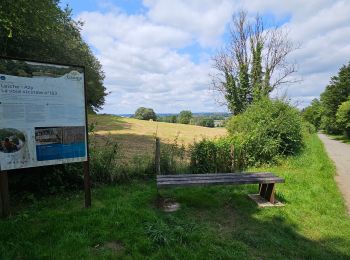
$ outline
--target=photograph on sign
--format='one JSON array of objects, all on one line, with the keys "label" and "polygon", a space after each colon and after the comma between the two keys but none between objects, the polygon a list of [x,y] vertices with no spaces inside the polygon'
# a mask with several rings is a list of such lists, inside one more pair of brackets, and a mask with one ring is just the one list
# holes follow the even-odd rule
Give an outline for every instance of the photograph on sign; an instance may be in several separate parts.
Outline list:
[{"label": "photograph on sign", "polygon": [[0,170],[5,170],[67,163],[87,161],[87,148],[84,79],[84,71],[83,67],[50,64],[28,61],[0,58]]}]

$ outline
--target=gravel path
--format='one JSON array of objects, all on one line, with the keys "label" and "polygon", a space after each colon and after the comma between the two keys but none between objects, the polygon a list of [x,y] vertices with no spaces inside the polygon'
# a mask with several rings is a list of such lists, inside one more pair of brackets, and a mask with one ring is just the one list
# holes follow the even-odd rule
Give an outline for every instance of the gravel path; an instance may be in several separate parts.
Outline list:
[{"label": "gravel path", "polygon": [[330,157],[334,162],[337,170],[337,174],[335,178],[339,188],[343,195],[348,209],[348,213],[350,214],[350,145],[331,139],[327,136],[323,134],[319,134],[320,138],[324,144],[327,152]]}]

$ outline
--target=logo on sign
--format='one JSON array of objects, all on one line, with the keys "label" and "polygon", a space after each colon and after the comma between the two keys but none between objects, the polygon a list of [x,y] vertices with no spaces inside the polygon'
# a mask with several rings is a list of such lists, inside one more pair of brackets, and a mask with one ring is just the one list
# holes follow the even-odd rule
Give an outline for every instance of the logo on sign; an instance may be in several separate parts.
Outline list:
[{"label": "logo on sign", "polygon": [[2,75],[3,76],[0,76],[1,81],[2,80],[6,80],[6,77]]},{"label": "logo on sign", "polygon": [[83,78],[81,74],[77,71],[74,70],[72,71],[68,74],[67,75],[67,79],[78,81],[82,80]]}]

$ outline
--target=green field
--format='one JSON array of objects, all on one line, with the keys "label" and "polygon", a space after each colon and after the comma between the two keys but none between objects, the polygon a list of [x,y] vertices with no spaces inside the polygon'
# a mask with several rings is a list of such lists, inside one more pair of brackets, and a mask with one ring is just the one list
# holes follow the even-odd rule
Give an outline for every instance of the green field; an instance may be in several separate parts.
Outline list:
[{"label": "green field", "polygon": [[122,151],[125,156],[130,159],[134,156],[147,155],[154,152],[154,137],[158,136],[163,144],[173,143],[176,138],[179,144],[187,146],[195,141],[198,141],[204,138],[213,138],[223,136],[227,134],[226,128],[210,128],[192,125],[170,123],[149,121],[106,115],[89,115],[89,124],[95,124],[95,132],[97,139],[102,139],[107,136],[111,137],[119,144]]},{"label": "green field", "polygon": [[174,213],[165,213],[158,209],[156,204],[157,192],[154,180],[123,185],[102,187],[93,189],[93,205],[91,209],[83,209],[83,194],[80,192],[42,199],[31,205],[21,205],[9,219],[0,221],[0,259],[117,259],[121,258],[132,259],[152,258],[157,259],[244,259],[350,259],[350,219],[346,212],[343,200],[333,179],[335,170],[327,156],[319,139],[314,135],[307,139],[307,145],[303,153],[287,160],[281,166],[262,169],[271,171],[286,178],[286,183],[277,185],[277,195],[285,203],[285,207],[259,209],[246,195],[257,191],[257,187],[252,185],[242,186],[223,186],[196,188],[182,188],[161,191],[162,196],[175,198],[181,205],[181,209]]}]

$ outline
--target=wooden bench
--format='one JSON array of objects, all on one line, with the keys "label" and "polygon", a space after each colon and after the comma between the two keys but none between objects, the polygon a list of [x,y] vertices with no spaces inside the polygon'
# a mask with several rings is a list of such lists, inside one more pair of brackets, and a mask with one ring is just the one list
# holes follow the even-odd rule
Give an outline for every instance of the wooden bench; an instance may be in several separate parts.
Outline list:
[{"label": "wooden bench", "polygon": [[178,187],[187,186],[210,185],[232,185],[255,184],[259,184],[259,192],[260,196],[264,198],[270,202],[274,204],[275,202],[275,198],[274,194],[275,188],[275,183],[283,183],[286,181],[284,179],[273,174],[268,172],[251,172],[249,173],[228,173],[206,174],[196,174],[174,175],[157,175],[157,188],[163,188]]}]

